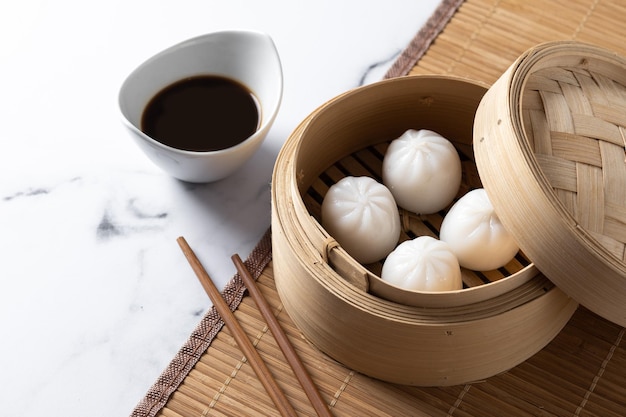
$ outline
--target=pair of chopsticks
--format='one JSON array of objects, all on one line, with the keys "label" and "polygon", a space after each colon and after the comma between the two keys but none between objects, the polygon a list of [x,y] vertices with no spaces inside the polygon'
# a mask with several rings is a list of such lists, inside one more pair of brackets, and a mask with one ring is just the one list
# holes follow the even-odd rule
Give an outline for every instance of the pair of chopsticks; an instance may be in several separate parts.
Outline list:
[{"label": "pair of chopsticks", "polygon": [[[282,416],[290,416],[297,417],[297,414],[276,382],[267,366],[245,333],[238,320],[232,312],[199,260],[182,235],[177,241],[187,259],[213,304],[232,334],[235,340],[255,372]],[[310,401],[318,416],[333,417],[329,409],[284,331],[273,314],[269,305],[259,289],[255,281],[238,255],[234,254],[231,258],[249,293],[257,305],[276,341]]]}]

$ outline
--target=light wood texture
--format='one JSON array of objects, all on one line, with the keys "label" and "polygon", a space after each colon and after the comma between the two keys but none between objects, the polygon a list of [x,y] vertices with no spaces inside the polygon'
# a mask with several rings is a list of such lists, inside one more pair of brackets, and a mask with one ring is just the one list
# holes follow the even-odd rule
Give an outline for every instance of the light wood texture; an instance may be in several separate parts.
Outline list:
[{"label": "light wood texture", "polygon": [[408,75],[427,74],[450,74],[485,82],[492,85],[521,54],[525,51],[541,43],[550,41],[571,40],[594,44],[626,56],[626,26],[622,24],[622,18],[626,13],[626,4],[620,1],[598,0],[551,1],[531,0],[466,0],[420,61],[409,71]]},{"label": "light wood texture", "polygon": [[[578,310],[568,324],[548,346],[526,361],[507,372],[472,384],[443,387],[413,387],[385,383],[353,371],[320,352],[305,339],[287,314],[276,292],[273,266],[270,262],[257,280],[257,284],[286,333],[336,417],[372,416],[383,417],[416,416],[444,417],[449,416],[474,417],[587,416],[622,417],[626,404],[624,394],[626,353],[623,329],[594,315],[584,308]],[[245,362],[229,330],[223,328],[175,392],[155,415],[163,417],[232,416],[280,416],[249,365]],[[316,416],[315,411],[306,399],[290,367],[283,361],[278,347],[251,297],[245,297],[235,313],[247,334],[251,336],[264,359],[280,383],[287,387],[286,393],[300,416]]]},{"label": "light wood texture", "polygon": [[255,281],[247,269],[240,257],[236,254],[232,258],[238,272],[247,288],[250,295],[255,302],[287,361],[293,370],[295,375],[316,412],[319,417],[333,417],[325,401],[321,396],[306,367],[304,366],[297,353],[272,311],[270,306],[257,286]]},{"label": "light wood texture", "polygon": [[179,237],[177,241],[203,287],[221,316],[226,326],[230,329],[237,344],[247,359],[278,410],[283,417],[296,417],[297,415],[281,388],[274,379],[273,375],[253,345],[238,321],[222,297],[219,291],[195,254],[183,237]]},{"label": "light wood texture", "polygon": [[568,294],[591,310],[622,326],[626,325],[626,265],[624,261],[626,244],[626,140],[626,60],[607,50],[580,42],[558,41],[536,46],[513,63],[486,95],[478,110],[475,125],[475,151],[479,170],[487,191],[502,220],[540,270]]}]

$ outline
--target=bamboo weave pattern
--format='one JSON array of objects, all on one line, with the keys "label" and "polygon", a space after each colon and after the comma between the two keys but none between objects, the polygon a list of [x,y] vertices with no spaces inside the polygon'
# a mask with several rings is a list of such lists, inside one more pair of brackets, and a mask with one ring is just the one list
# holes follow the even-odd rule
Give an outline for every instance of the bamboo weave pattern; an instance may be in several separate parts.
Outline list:
[{"label": "bamboo weave pattern", "polygon": [[527,137],[534,147],[534,151],[542,170],[550,182],[559,200],[580,226],[592,234],[611,253],[623,261],[626,238],[626,158],[625,150],[626,102],[626,86],[598,72],[577,67],[573,68],[562,67],[538,71],[531,76],[524,94],[524,124]]}]

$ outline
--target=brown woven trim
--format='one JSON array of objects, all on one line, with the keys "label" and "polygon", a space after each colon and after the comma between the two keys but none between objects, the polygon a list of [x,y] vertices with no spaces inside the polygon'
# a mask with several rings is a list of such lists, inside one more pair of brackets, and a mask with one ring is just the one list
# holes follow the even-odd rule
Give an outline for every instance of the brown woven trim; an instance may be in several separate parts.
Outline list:
[{"label": "brown woven trim", "polygon": [[384,77],[385,79],[407,75],[409,72],[427,51],[432,43],[441,32],[464,1],[465,0],[443,0],[431,16],[394,63],[389,69]]},{"label": "brown woven trim", "polygon": [[[212,307],[205,315],[199,324],[167,367],[132,412],[131,417],[154,417],[165,405],[171,394],[175,392],[221,330],[224,324],[216,310]],[[244,263],[256,280],[272,258],[271,245],[271,231],[269,228]],[[239,275],[237,273],[228,283],[223,291],[223,295],[232,311],[236,310],[243,298],[246,289]]]}]

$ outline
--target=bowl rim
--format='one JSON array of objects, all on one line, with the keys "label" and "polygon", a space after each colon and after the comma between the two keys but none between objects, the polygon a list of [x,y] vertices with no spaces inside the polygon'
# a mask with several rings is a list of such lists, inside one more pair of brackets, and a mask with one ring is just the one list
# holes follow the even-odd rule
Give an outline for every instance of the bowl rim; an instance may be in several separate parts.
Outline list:
[{"label": "bowl rim", "polygon": [[[247,146],[252,142],[256,142],[259,138],[265,136],[275,120],[282,104],[284,91],[284,77],[281,59],[274,41],[270,34],[262,31],[243,29],[232,29],[206,33],[189,38],[169,46],[157,52],[140,63],[126,76],[119,89],[117,99],[119,116],[125,126],[151,145],[155,147],[189,157],[203,157],[211,155],[218,156],[236,152],[241,148]],[[261,116],[261,122],[255,132],[247,138],[233,146],[223,149],[208,151],[197,151],[181,149],[166,145],[146,134],[127,117],[127,108],[124,95],[133,77],[146,67],[165,56],[178,50],[211,41],[219,37],[251,38],[265,40],[266,44],[266,50],[276,62],[276,68],[275,79],[277,86],[274,105],[267,109],[261,104],[257,105]],[[196,73],[197,76],[210,75],[226,76],[208,71]],[[240,83],[252,91],[250,87],[241,81],[234,79]],[[260,101],[253,92],[255,101]]]}]

